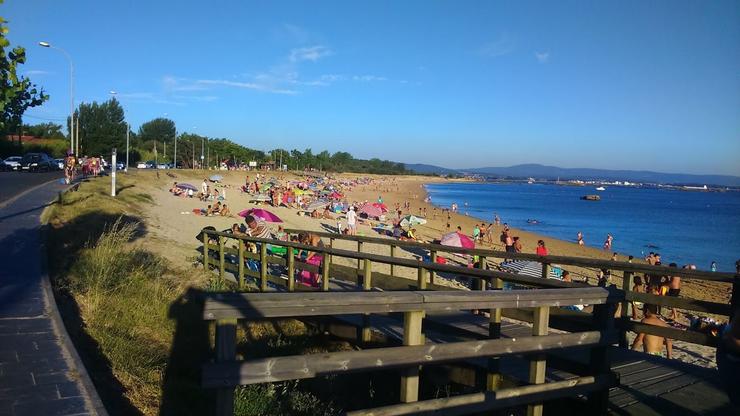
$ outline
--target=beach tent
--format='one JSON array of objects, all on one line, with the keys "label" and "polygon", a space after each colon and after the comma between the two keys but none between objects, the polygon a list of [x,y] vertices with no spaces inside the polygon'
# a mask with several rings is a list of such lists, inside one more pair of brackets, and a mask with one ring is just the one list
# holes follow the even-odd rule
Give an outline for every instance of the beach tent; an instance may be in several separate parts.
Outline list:
[{"label": "beach tent", "polygon": [[[536,277],[542,277],[542,264],[536,261],[520,260],[512,260],[514,261],[501,262],[500,267],[505,271],[521,275]],[[552,268],[549,268],[548,278],[557,279],[561,279]]]},{"label": "beach tent", "polygon": [[364,204],[360,209],[360,214],[364,214],[368,216],[369,217],[379,217],[383,215],[383,211],[379,208],[371,204]]},{"label": "beach tent", "polygon": [[418,217],[414,215],[407,215],[401,219],[400,224],[403,227],[408,227],[416,225],[422,225],[427,223],[427,222],[424,218]]},{"label": "beach tent", "polygon": [[188,190],[198,191],[198,188],[190,184],[186,183],[179,183],[175,186],[178,188]]},{"label": "beach tent", "polygon": [[467,236],[458,232],[452,232],[442,236],[440,240],[440,244],[448,246],[466,248],[475,248],[475,243]]},{"label": "beach tent", "polygon": [[238,213],[239,216],[244,217],[250,215],[256,218],[260,218],[265,221],[278,223],[283,222],[278,216],[268,210],[256,208],[244,210]]}]

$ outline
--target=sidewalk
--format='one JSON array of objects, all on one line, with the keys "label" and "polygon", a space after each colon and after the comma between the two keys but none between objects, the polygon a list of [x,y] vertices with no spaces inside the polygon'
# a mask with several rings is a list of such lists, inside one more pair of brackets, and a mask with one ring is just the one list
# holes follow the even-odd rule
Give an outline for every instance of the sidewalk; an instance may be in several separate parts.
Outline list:
[{"label": "sidewalk", "polygon": [[81,362],[69,339],[58,313],[44,265],[44,256],[40,228],[40,216],[44,209],[64,187],[55,181],[37,188],[0,209],[0,416],[11,415],[102,415],[106,414]]}]

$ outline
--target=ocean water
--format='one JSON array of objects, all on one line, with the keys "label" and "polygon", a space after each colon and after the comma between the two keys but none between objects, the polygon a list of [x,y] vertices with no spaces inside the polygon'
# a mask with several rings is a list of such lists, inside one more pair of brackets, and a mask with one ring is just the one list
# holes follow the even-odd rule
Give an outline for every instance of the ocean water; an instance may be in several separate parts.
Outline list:
[{"label": "ocean water", "polygon": [[[450,184],[428,184],[426,188],[435,205],[448,208],[454,203],[458,203],[459,211],[492,223],[495,212],[510,226],[565,240],[576,242],[577,232],[582,231],[587,246],[602,247],[608,232],[614,237],[612,251],[643,258],[650,251],[660,252],[663,263],[696,264],[699,269],[709,270],[711,261],[716,261],[719,271],[735,272],[735,260],[740,259],[740,192],[693,192],[665,189],[625,187],[610,187],[598,193],[591,185],[582,187],[535,184],[454,183]],[[601,201],[584,201],[579,198],[586,194],[599,194]],[[527,219],[537,219],[538,224],[528,224]]]}]

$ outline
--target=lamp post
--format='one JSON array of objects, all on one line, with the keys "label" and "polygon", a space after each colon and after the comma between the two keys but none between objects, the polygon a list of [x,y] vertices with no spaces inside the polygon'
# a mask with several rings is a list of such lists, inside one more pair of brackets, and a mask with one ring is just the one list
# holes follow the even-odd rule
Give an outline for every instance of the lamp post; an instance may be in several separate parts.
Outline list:
[{"label": "lamp post", "polygon": [[74,120],[74,68],[72,59],[70,54],[63,49],[52,45],[49,42],[41,41],[37,43],[42,47],[55,49],[63,53],[66,58],[68,59],[70,67],[70,124],[69,128],[70,138],[70,151],[77,155],[79,151],[77,141],[75,137]]},{"label": "lamp post", "polygon": [[[130,125],[127,121],[126,124],[126,164],[124,170],[125,174],[126,173],[128,172],[129,160],[129,152],[130,130]],[[112,90],[108,92],[111,93],[109,94],[113,96],[117,95],[117,91]]]}]

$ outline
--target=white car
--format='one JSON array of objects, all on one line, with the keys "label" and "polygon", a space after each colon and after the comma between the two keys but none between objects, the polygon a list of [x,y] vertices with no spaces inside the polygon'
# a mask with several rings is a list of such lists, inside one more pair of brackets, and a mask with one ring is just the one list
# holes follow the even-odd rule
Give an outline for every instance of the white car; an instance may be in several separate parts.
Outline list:
[{"label": "white car", "polygon": [[20,163],[22,159],[22,157],[18,156],[13,156],[6,158],[4,162],[6,170],[13,170],[15,171],[20,170]]},{"label": "white car", "polygon": [[140,162],[137,164],[137,168],[140,169],[153,169],[154,167],[154,162],[152,161],[147,161],[145,162]]}]

